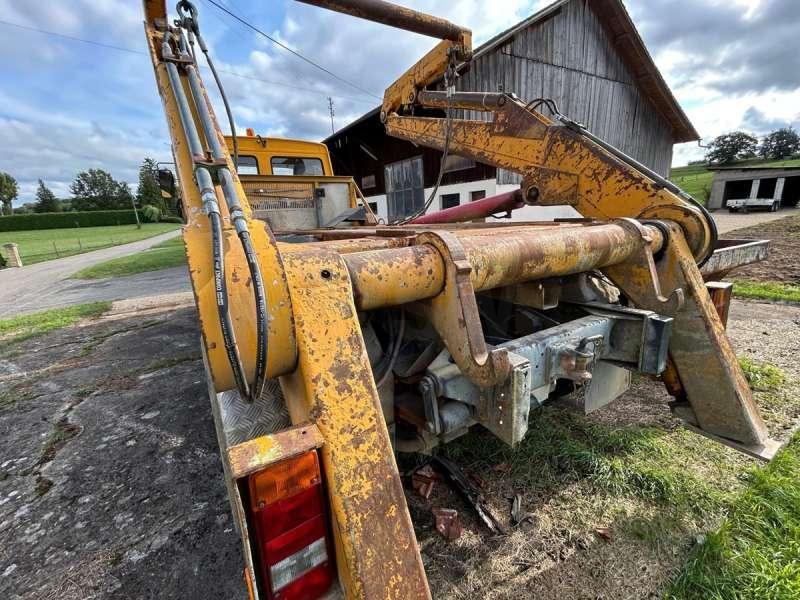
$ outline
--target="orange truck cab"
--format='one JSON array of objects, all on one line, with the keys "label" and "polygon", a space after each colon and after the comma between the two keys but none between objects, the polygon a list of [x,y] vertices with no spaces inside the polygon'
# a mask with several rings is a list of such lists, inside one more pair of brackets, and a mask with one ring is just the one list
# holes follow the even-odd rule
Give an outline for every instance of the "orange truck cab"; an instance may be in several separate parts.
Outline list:
[{"label": "orange truck cab", "polygon": [[[338,177],[334,175],[327,147],[321,143],[298,140],[261,137],[248,128],[246,136],[236,136],[238,154],[237,171],[255,218],[267,221],[274,232],[291,231],[344,226],[377,222],[370,206],[363,201],[359,202],[361,195],[351,177]],[[232,155],[234,151],[232,136],[225,136],[226,143]]]}]

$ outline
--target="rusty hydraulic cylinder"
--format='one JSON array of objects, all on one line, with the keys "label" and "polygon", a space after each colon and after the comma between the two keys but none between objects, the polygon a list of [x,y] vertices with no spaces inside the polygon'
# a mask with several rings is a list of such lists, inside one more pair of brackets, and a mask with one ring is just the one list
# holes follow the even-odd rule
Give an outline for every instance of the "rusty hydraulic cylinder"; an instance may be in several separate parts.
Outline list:
[{"label": "rusty hydraulic cylinder", "polygon": [[417,101],[422,105],[431,107],[461,109],[488,112],[494,111],[503,106],[509,97],[504,93],[494,92],[469,92],[457,91],[453,93],[448,97],[447,92],[422,90],[417,94]]},{"label": "rusty hydraulic cylinder", "polygon": [[525,205],[522,192],[518,189],[479,200],[421,216],[411,221],[410,225],[460,222],[483,218],[502,212],[512,211]]},{"label": "rusty hydraulic cylinder", "polygon": [[459,42],[467,30],[446,20],[423,13],[382,0],[298,0],[304,3],[379,23],[431,37]]},{"label": "rusty hydraulic cylinder", "polygon": [[[654,227],[645,225],[644,230],[653,241],[647,242],[636,227],[624,221],[613,221],[599,224],[579,225],[568,227],[536,228],[515,227],[493,229],[492,235],[474,234],[468,230],[455,232],[463,247],[472,268],[471,279],[476,292],[536,279],[573,274],[624,262],[649,242],[655,252],[663,245],[663,235]],[[358,310],[367,310],[403,304],[436,296],[443,288],[445,280],[444,258],[432,245],[422,245],[351,253],[342,256],[350,274]]]}]

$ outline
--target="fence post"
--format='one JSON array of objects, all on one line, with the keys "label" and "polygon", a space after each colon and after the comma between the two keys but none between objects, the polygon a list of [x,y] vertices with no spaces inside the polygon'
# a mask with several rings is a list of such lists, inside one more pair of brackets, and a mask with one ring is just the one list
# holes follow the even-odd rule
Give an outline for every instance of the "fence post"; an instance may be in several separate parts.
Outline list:
[{"label": "fence post", "polygon": [[56,243],[54,240],[52,243],[55,253],[57,257],[60,257],[60,255],[57,249]]},{"label": "fence post", "polygon": [[6,251],[7,259],[7,263],[9,267],[21,267],[23,266],[21,258],[18,249],[18,245],[14,243],[5,243],[4,247]]}]

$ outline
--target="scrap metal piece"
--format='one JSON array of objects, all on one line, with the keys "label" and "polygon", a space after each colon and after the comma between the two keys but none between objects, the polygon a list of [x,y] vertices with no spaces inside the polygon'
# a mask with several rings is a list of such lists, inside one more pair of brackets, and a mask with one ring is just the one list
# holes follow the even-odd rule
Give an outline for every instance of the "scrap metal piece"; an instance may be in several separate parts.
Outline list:
[{"label": "scrap metal piece", "polygon": [[461,468],[454,462],[446,458],[437,456],[432,458],[431,463],[433,467],[439,470],[474,511],[482,522],[495,534],[504,535],[505,531],[503,527],[490,511],[481,492],[467,477]]},{"label": "scrap metal piece", "polygon": [[456,510],[448,508],[433,508],[432,512],[435,518],[435,526],[437,530],[441,534],[448,540],[453,541],[459,538],[463,532],[463,528]]},{"label": "scrap metal piece", "polygon": [[424,499],[429,499],[435,487],[436,483],[440,479],[437,473],[435,473],[428,463],[422,467],[416,470],[412,475],[412,486],[417,493]]},{"label": "scrap metal piece", "polygon": [[522,512],[522,494],[515,494],[512,499],[510,516],[511,514],[511,522],[516,525],[522,522],[525,517]]}]

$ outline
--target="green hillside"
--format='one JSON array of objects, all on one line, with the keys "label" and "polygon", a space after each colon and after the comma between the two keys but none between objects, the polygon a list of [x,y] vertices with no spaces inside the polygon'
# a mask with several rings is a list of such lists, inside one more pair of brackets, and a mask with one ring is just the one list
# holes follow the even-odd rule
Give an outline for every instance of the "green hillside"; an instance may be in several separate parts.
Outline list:
[{"label": "green hillside", "polygon": [[[671,169],[670,180],[699,201],[706,203],[710,191],[713,173],[707,169],[707,165],[691,165]],[[733,163],[729,166],[800,166],[800,159],[789,159],[791,160],[773,161],[750,160]]]}]

